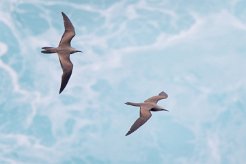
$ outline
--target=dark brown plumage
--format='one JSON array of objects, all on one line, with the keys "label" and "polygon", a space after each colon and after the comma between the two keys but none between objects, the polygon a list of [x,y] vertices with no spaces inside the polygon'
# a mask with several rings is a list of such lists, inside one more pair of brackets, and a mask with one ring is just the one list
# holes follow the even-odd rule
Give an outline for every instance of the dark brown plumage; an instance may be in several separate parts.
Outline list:
[{"label": "dark brown plumage", "polygon": [[64,26],[65,30],[63,34],[59,44],[57,48],[53,47],[43,47],[41,52],[44,53],[48,54],[49,53],[58,53],[59,59],[63,72],[62,76],[60,89],[59,93],[61,93],[63,91],[67,84],[71,76],[73,68],[73,65],[70,59],[70,54],[72,54],[78,52],[82,52],[71,47],[71,41],[75,35],[75,31],[73,26],[71,22],[64,12],[62,12],[63,19],[64,23]]},{"label": "dark brown plumage", "polygon": [[72,39],[75,35],[75,31],[73,25],[68,17],[62,12],[62,14],[64,22],[64,26],[65,30],[59,44],[60,47],[64,46],[65,47],[70,47],[70,44]]},{"label": "dark brown plumage", "polygon": [[136,103],[128,102],[126,103],[127,105],[138,106],[140,107],[140,116],[134,123],[131,127],[129,131],[126,134],[126,136],[129,135],[135,131],[146,122],[148,121],[151,116],[152,116],[151,111],[169,111],[162,107],[157,105],[157,102],[162,99],[165,99],[169,96],[164,92],[160,92],[159,95],[151,97],[148,99],[143,102],[145,103]]}]

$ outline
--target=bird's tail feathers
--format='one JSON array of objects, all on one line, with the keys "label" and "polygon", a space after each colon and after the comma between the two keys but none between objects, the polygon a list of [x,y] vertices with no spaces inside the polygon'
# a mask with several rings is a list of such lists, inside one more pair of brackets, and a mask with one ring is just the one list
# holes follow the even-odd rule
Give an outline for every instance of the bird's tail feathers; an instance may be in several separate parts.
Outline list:
[{"label": "bird's tail feathers", "polygon": [[141,106],[141,103],[137,103],[129,102],[124,103],[127,105],[136,106]]},{"label": "bird's tail feathers", "polygon": [[56,48],[52,47],[42,47],[43,50],[40,52],[47,54],[52,53],[56,53]]}]

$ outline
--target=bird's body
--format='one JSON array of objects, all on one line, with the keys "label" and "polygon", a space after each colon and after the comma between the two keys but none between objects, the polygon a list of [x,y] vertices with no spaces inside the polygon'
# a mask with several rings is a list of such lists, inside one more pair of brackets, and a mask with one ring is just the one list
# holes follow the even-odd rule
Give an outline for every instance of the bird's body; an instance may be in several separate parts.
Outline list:
[{"label": "bird's body", "polygon": [[126,136],[134,132],[135,131],[146,122],[147,122],[150,117],[152,116],[151,111],[169,111],[158,105],[157,104],[158,101],[162,99],[166,99],[168,96],[165,92],[161,92],[158,96],[154,96],[146,100],[142,103],[136,103],[130,102],[124,103],[128,105],[136,106],[140,107],[140,116],[134,123],[131,127],[129,131],[127,132]]},{"label": "bird's body", "polygon": [[76,53],[77,52],[81,52],[81,51],[74,49],[76,48],[71,47],[71,41],[72,39],[75,35],[75,31],[73,26],[71,22],[67,16],[62,12],[62,16],[63,16],[65,30],[62,37],[58,47],[42,47],[43,50],[41,52],[46,54],[53,53],[57,53],[59,57],[60,63],[63,70],[63,72],[60,90],[59,93],[60,93],[63,91],[67,84],[69,80],[72,73],[73,65],[71,61],[70,60],[70,54]]}]

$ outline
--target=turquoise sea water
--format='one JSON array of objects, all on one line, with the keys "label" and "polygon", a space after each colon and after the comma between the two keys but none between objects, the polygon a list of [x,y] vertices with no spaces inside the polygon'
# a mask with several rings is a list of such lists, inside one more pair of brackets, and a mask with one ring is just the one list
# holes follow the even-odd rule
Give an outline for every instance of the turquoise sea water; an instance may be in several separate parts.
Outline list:
[{"label": "turquoise sea water", "polygon": [[[54,0],[0,0],[0,144],[0,163],[47,164],[89,164],[93,163],[130,164],[194,164],[244,164],[246,160],[246,111],[246,79],[245,75],[246,65],[246,23],[245,0],[220,0],[216,1],[176,0],[65,0],[58,1]],[[74,24],[77,34],[72,41],[72,45],[85,53],[73,54],[71,58],[74,65],[73,73],[67,86],[61,95],[58,94],[62,72],[60,66],[57,55],[40,54],[41,46],[57,46],[64,30],[61,11],[66,13]],[[127,101],[139,102],[162,91],[168,92],[169,98],[158,103],[167,108],[169,112],[155,112],[150,120],[137,131],[129,136],[125,137],[126,132],[139,115],[139,109],[123,104]]]}]

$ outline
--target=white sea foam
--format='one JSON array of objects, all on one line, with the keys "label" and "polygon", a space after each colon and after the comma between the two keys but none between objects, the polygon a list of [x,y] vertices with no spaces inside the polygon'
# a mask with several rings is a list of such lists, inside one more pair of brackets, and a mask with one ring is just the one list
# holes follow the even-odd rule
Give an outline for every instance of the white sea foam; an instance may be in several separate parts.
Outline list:
[{"label": "white sea foam", "polygon": [[2,56],[6,54],[8,50],[8,49],[7,45],[1,42],[0,43],[0,56]]}]

